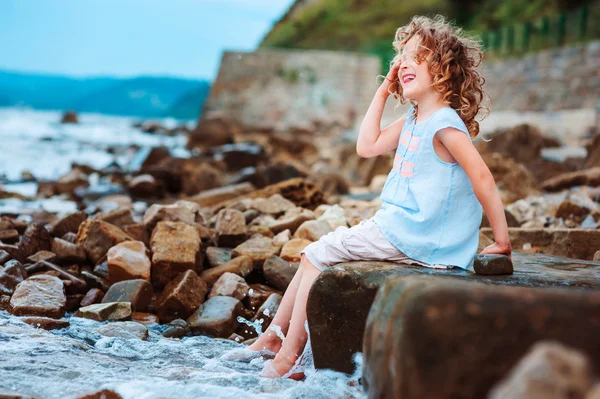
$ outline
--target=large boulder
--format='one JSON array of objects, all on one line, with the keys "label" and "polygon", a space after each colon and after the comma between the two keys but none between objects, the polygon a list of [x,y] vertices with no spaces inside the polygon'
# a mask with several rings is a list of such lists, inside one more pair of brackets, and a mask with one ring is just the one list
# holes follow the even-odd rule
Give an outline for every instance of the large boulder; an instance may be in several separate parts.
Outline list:
[{"label": "large boulder", "polygon": [[387,280],[378,293],[369,315],[364,338],[363,383],[371,397],[384,398],[484,398],[497,381],[504,377],[538,340],[556,341],[588,354],[595,368],[600,365],[600,352],[596,340],[600,332],[600,293],[589,290],[495,286],[465,281],[420,276],[416,277],[397,277]]},{"label": "large boulder", "polygon": [[563,287],[600,289],[600,262],[584,261],[538,254],[513,252],[512,257],[515,272],[511,275],[493,276],[480,275],[458,268],[443,270],[385,262],[375,262],[371,261],[342,263],[326,269],[313,284],[309,296],[307,307],[307,314],[311,337],[315,366],[319,368],[327,368],[349,373],[354,370],[352,355],[362,351],[362,342],[367,316],[377,291],[386,279],[395,276],[424,275],[432,277],[437,276],[450,279],[459,279],[490,284],[533,287]]}]

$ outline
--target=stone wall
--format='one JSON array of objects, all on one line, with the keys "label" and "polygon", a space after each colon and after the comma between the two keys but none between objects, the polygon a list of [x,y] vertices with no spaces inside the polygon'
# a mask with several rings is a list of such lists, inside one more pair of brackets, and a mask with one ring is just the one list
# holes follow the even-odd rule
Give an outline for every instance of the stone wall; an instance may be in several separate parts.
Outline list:
[{"label": "stone wall", "polygon": [[380,68],[379,58],[355,53],[314,50],[300,50],[268,49],[249,53],[245,52],[224,52],[219,71],[203,110],[203,116],[212,111],[221,111],[245,125],[274,126],[280,129],[298,125],[303,126],[309,125],[314,121],[322,121],[328,124],[337,123],[345,127],[353,127],[361,120],[368,107],[377,86],[375,80]]}]

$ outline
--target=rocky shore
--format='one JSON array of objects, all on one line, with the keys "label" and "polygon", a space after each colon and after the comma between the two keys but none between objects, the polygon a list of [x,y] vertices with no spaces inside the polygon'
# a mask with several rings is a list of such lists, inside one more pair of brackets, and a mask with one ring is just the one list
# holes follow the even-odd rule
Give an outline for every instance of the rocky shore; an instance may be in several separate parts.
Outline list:
[{"label": "rocky shore", "polygon": [[[36,198],[28,198],[9,191],[0,191],[0,198],[24,204],[33,199],[51,199],[71,204],[75,211],[66,213],[26,208],[3,214],[0,223],[0,307],[37,328],[58,329],[67,327],[71,316],[109,322],[95,331],[104,336],[146,340],[149,324],[165,324],[164,339],[176,339],[196,334],[250,343],[267,328],[298,265],[301,249],[339,226],[352,226],[373,215],[380,205],[378,195],[392,162],[392,153],[368,160],[357,157],[353,140],[343,139],[340,126],[319,124],[280,132],[270,128],[242,126],[219,114],[204,118],[188,135],[189,156],[179,157],[162,147],[136,149],[135,169],[126,171],[115,164],[99,170],[83,164],[74,164],[70,172],[54,181],[38,181]],[[536,128],[524,125],[494,134],[492,142],[477,145],[495,177],[505,203],[513,249],[525,253],[516,255],[515,275],[489,279],[483,283],[526,287],[523,296],[533,287],[566,287],[596,289],[600,286],[600,229],[600,189],[600,135],[589,139],[586,157],[556,161],[546,156],[549,149],[560,149],[560,143],[544,137]],[[417,267],[369,263],[358,265],[341,265],[323,273],[312,289],[308,309],[316,366],[352,372],[351,354],[360,352],[368,313],[377,291],[389,276],[431,273]],[[482,248],[494,237],[484,216],[480,237]],[[471,272],[447,271],[445,276],[478,281]],[[349,303],[361,303],[359,313],[346,309]],[[153,124],[152,131],[167,130]],[[570,257],[559,261],[555,257]]]}]

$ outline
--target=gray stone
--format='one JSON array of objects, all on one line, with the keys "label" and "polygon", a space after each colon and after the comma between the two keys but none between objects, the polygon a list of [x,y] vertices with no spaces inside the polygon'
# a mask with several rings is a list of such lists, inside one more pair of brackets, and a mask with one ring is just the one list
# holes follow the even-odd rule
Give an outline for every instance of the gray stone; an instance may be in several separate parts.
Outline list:
[{"label": "gray stone", "polygon": [[81,308],[74,315],[78,317],[87,318],[98,321],[119,320],[123,320],[128,319],[131,315],[131,302],[111,302],[109,303],[96,304]]},{"label": "gray stone", "polygon": [[209,298],[216,296],[229,296],[241,300],[246,296],[249,290],[249,286],[243,278],[235,274],[226,272],[215,283],[212,287]]},{"label": "gray stone", "polygon": [[514,271],[512,262],[508,256],[502,255],[493,255],[487,254],[485,255],[477,255],[474,260],[474,270],[477,274],[486,275],[495,275],[512,274]]},{"label": "gray stone", "polygon": [[228,262],[232,259],[232,249],[228,248],[212,247],[208,247],[206,250],[206,259],[210,267],[216,267]]},{"label": "gray stone", "polygon": [[43,316],[53,318],[60,318],[64,316],[66,304],[66,298],[63,286],[63,281],[56,277],[47,275],[35,275],[18,284],[12,297],[10,303],[10,310],[14,315],[21,316]]},{"label": "gray stone", "polygon": [[216,222],[217,240],[219,246],[228,247],[235,247],[246,239],[247,229],[244,214],[237,209],[226,208],[219,211]]},{"label": "gray stone", "polygon": [[199,275],[207,284],[209,288],[226,272],[233,273],[243,277],[248,276],[252,272],[254,265],[251,257],[243,255],[232,259],[229,261],[223,264],[204,271]]},{"label": "gray stone", "polygon": [[243,306],[241,302],[235,298],[223,296],[215,296],[207,301],[195,311],[193,315],[188,318],[187,321],[194,335],[207,335],[219,338],[227,338],[236,330],[239,325],[237,317],[243,315]]},{"label": "gray stone", "polygon": [[116,283],[111,286],[102,299],[102,303],[123,302],[129,302],[131,305],[131,310],[134,312],[144,312],[146,311],[154,293],[152,285],[148,281],[141,279],[136,279],[134,280],[129,280]]},{"label": "gray stone", "polygon": [[292,280],[298,269],[298,264],[289,262],[284,260],[278,256],[274,255],[266,260],[263,266],[263,273],[269,285],[281,291],[285,291]]},{"label": "gray stone", "polygon": [[281,247],[273,243],[272,239],[262,236],[255,236],[234,248],[232,254],[233,258],[243,255],[247,255],[253,260],[254,268],[257,269],[261,269],[264,262],[269,256],[279,254]]},{"label": "gray stone", "polygon": [[109,337],[115,337],[127,339],[132,339],[147,340],[148,336],[148,329],[143,325],[137,322],[129,321],[120,321],[107,324],[95,329],[96,332],[102,335]]}]

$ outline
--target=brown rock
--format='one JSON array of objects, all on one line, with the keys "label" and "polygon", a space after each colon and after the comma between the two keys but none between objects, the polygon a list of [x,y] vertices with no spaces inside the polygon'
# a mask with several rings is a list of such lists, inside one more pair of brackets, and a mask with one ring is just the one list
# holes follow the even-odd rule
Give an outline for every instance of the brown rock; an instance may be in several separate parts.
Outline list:
[{"label": "brown rock", "polygon": [[182,181],[182,192],[186,195],[193,195],[203,191],[221,186],[223,183],[221,178],[222,172],[218,169],[204,162],[198,162],[192,158],[184,160],[182,170],[183,170]]},{"label": "brown rock", "polygon": [[105,389],[94,393],[84,395],[76,399],[124,399],[120,395],[115,392],[114,391]]},{"label": "brown rock", "polygon": [[252,311],[257,311],[265,302],[272,294],[277,294],[281,295],[281,293],[274,289],[268,286],[261,284],[249,284],[250,289],[246,297],[243,301],[244,306],[248,309]]},{"label": "brown rock", "polygon": [[79,124],[77,115],[75,111],[66,111],[63,115],[61,119],[61,123],[64,124]]},{"label": "brown rock", "polygon": [[252,202],[251,207],[263,213],[270,214],[275,216],[279,216],[287,211],[296,207],[296,205],[291,201],[285,198],[280,194],[275,194],[267,198],[255,198]]},{"label": "brown rock", "polygon": [[559,399],[571,397],[584,398],[592,383],[593,376],[590,361],[584,353],[566,347],[556,342],[546,342],[542,341],[534,345],[521,361],[513,369],[510,375],[496,386],[489,395],[490,399],[512,398],[510,399]]},{"label": "brown rock", "polygon": [[54,222],[50,227],[50,234],[55,237],[62,237],[68,233],[77,233],[79,227],[88,217],[87,213],[83,211],[77,211],[65,217]]},{"label": "brown rock", "polygon": [[5,264],[7,261],[11,259],[11,257],[9,253],[4,250],[0,250],[0,266]]},{"label": "brown rock", "polygon": [[206,148],[226,144],[233,143],[233,138],[234,132],[238,129],[230,118],[224,115],[207,116],[205,115],[199,122],[196,128],[190,133],[189,140],[187,145],[190,149],[199,147],[202,148]]},{"label": "brown rock", "polygon": [[207,301],[194,312],[187,320],[191,330],[194,335],[207,335],[219,338],[226,338],[236,331],[239,324],[237,317],[243,315],[243,307],[240,301],[232,297],[224,296],[215,296]]},{"label": "brown rock", "polygon": [[149,207],[144,216],[143,223],[149,231],[153,231],[157,223],[161,221],[168,222],[180,222],[192,225],[203,222],[203,219],[200,206],[193,202],[182,200],[170,205],[163,205],[155,204]]},{"label": "brown rock", "polygon": [[11,297],[7,295],[0,295],[0,310],[9,310],[10,302]]},{"label": "brown rock", "polygon": [[[509,228],[509,235],[512,247],[515,251],[520,251],[526,243],[542,253],[557,256],[565,256],[570,258],[592,260],[595,252],[600,246],[600,230],[590,229],[543,228]],[[482,228],[480,232],[491,238],[494,237],[490,228]]]},{"label": "brown rock", "polygon": [[136,223],[130,225],[123,228],[123,231],[131,237],[136,241],[140,241],[144,243],[149,248],[150,236],[145,226],[141,223]]},{"label": "brown rock", "polygon": [[546,180],[541,183],[541,188],[547,191],[554,192],[576,186],[589,186],[596,187],[600,185],[600,167],[592,167],[594,168],[560,174]]},{"label": "brown rock", "polygon": [[104,296],[104,294],[100,289],[96,288],[91,288],[87,293],[81,301],[80,303],[80,307],[84,307],[101,302]]},{"label": "brown rock", "polygon": [[89,186],[88,178],[87,174],[77,169],[72,169],[63,176],[59,178],[57,182],[54,185],[54,194],[73,194],[77,188]]},{"label": "brown rock", "polygon": [[303,238],[294,238],[289,241],[283,245],[280,256],[284,260],[290,262],[300,262],[301,258],[300,255],[300,251],[304,249],[308,245],[313,242]]},{"label": "brown rock", "polygon": [[247,231],[245,219],[243,213],[235,209],[223,209],[218,213],[216,225],[218,245],[228,247],[235,247],[245,240]]},{"label": "brown rock", "polygon": [[70,326],[70,322],[66,320],[58,320],[46,317],[41,317],[30,316],[26,317],[22,317],[21,320],[26,323],[36,328],[40,328],[46,330],[50,330],[61,329],[66,328]]},{"label": "brown rock", "polygon": [[206,250],[206,260],[211,268],[219,266],[228,262],[232,259],[232,249],[228,248],[208,247]]},{"label": "brown rock", "polygon": [[201,241],[197,230],[193,227],[187,224],[179,222],[159,222],[154,230],[151,238],[152,258],[152,266],[151,273],[153,285],[159,289],[163,287],[180,274],[188,270],[198,271],[201,267]]},{"label": "brown rock", "polygon": [[94,287],[99,288],[106,293],[110,287],[109,281],[93,273],[88,270],[81,270],[81,276],[90,287]]},{"label": "brown rock", "polygon": [[133,312],[131,316],[131,320],[143,324],[148,325],[157,324],[160,322],[159,317],[153,314],[140,312]]},{"label": "brown rock", "polygon": [[137,322],[131,321],[116,321],[102,326],[95,329],[95,332],[108,337],[115,337],[127,339],[134,339],[147,340],[148,336],[148,329],[143,325]]},{"label": "brown rock", "polygon": [[13,244],[19,241],[19,234],[17,230],[10,228],[12,229],[8,229],[0,230],[0,241],[9,244]]},{"label": "brown rock", "polygon": [[77,240],[77,234],[72,232],[69,232],[62,236],[62,239],[68,242],[75,244]]},{"label": "brown rock", "polygon": [[54,238],[52,242],[52,252],[57,255],[54,260],[57,262],[68,263],[81,263],[85,262],[86,258],[86,254],[83,248],[80,246],[58,238]]},{"label": "brown rock", "polygon": [[185,320],[179,319],[172,321],[169,326],[162,334],[165,338],[182,338],[190,333],[190,329]]},{"label": "brown rock", "polygon": [[59,278],[46,275],[35,275],[20,283],[16,288],[10,302],[10,310],[12,314],[19,316],[42,316],[54,318],[60,318],[64,316],[66,303],[66,298],[63,287],[63,283]]},{"label": "brown rock", "polygon": [[243,255],[249,256],[253,260],[254,268],[257,269],[261,269],[264,262],[269,256],[276,255],[280,253],[280,247],[272,243],[272,239],[262,236],[256,236],[235,247],[232,253],[233,258]]},{"label": "brown rock", "polygon": [[141,279],[150,281],[151,264],[149,257],[149,252],[144,243],[140,241],[125,241],[109,249],[107,253],[108,279],[111,284],[124,280]]},{"label": "brown rock", "polygon": [[127,302],[113,302],[109,303],[96,304],[81,308],[75,314],[75,316],[99,321],[118,320],[124,320],[129,318],[131,314],[131,303]]},{"label": "brown rock", "polygon": [[293,236],[293,238],[301,238],[306,239],[310,241],[316,241],[323,236],[327,234],[332,231],[330,224],[324,220],[311,220],[303,223],[296,231]]},{"label": "brown rock", "polygon": [[131,305],[131,310],[136,311],[145,312],[147,309],[153,295],[152,285],[148,281],[141,279],[136,279],[134,280],[130,280],[118,282],[112,285],[103,298],[102,303],[123,302],[129,302]]},{"label": "brown rock", "polygon": [[241,255],[243,256],[236,257],[225,263],[202,272],[200,276],[206,283],[209,288],[213,286],[216,281],[226,272],[233,273],[243,277],[245,277],[249,275],[253,269],[253,260],[249,256]]},{"label": "brown rock", "polygon": [[200,206],[212,206],[228,200],[234,199],[239,196],[247,194],[254,191],[255,187],[249,183],[245,182],[243,183],[230,185],[206,190],[189,198],[190,201],[192,201]]},{"label": "brown rock", "polygon": [[129,191],[132,196],[142,198],[146,198],[159,197],[163,195],[163,187],[152,175],[146,174],[142,174],[134,178],[129,182],[128,187]]},{"label": "brown rock", "polygon": [[126,226],[136,223],[135,222],[130,208],[122,208],[100,213],[94,216],[94,219],[103,221],[109,223],[122,229]]},{"label": "brown rock", "polygon": [[3,270],[0,270],[0,295],[12,295],[16,286],[21,282],[26,279],[28,275],[25,269],[21,263],[16,260],[11,260],[4,264]]},{"label": "brown rock", "polygon": [[209,298],[216,296],[230,296],[235,298],[241,300],[246,296],[250,288],[246,282],[243,278],[235,274],[231,273],[224,273],[215,283],[210,291]]},{"label": "brown rock", "polygon": [[580,224],[590,213],[589,209],[578,205],[570,201],[563,201],[556,210],[555,215],[556,218],[560,218],[573,220],[575,223]]},{"label": "brown rock", "polygon": [[133,240],[118,227],[102,221],[96,220],[87,220],[80,225],[78,232],[77,243],[85,250],[87,257],[93,264],[97,264],[106,254],[110,248],[124,241]]},{"label": "brown rock", "polygon": [[198,306],[202,304],[208,291],[206,284],[193,270],[188,270],[181,274],[167,285],[164,290],[157,299],[156,304],[157,314],[163,324],[179,318],[186,318],[191,315]]},{"label": "brown rock", "polygon": [[296,264],[286,261],[275,255],[268,258],[263,265],[263,273],[269,285],[281,291],[285,291],[295,275],[298,269],[298,264]]},{"label": "brown rock", "polygon": [[81,293],[86,292],[89,288],[86,282],[80,278],[66,271],[53,263],[42,260],[26,267],[28,274],[30,274],[41,272],[51,272],[65,281],[65,288],[68,293]]},{"label": "brown rock", "polygon": [[26,230],[20,240],[18,245],[19,251],[19,260],[24,261],[30,256],[42,250],[47,251],[51,251],[51,241],[49,233],[44,226],[38,223],[32,223]]},{"label": "brown rock", "polygon": [[10,255],[10,257],[14,259],[18,259],[19,257],[19,251],[18,246],[14,245],[0,243],[0,250],[6,252]]},{"label": "brown rock", "polygon": [[474,263],[474,270],[477,274],[486,275],[495,275],[512,274],[514,270],[513,265],[509,257],[504,255],[482,255],[480,254],[475,256]]},{"label": "brown rock", "polygon": [[[400,277],[387,280],[379,292],[370,312],[364,337],[363,383],[371,396],[380,398],[421,398],[425,397],[446,398],[483,398],[500,378],[504,377],[533,344],[541,340],[557,341],[589,355],[594,367],[600,365],[595,339],[600,332],[600,319],[598,315],[600,293],[594,291],[500,286],[492,286],[463,281],[428,277]],[[395,378],[390,379],[386,370],[396,370]],[[565,374],[570,373],[572,367],[559,371]],[[575,373],[565,379],[578,379]],[[582,384],[572,381],[579,388]]]},{"label": "brown rock", "polygon": [[55,260],[56,256],[57,255],[53,252],[49,251],[38,251],[38,252],[30,256],[26,259],[27,263],[35,263],[39,261],[43,260],[51,262]]}]

